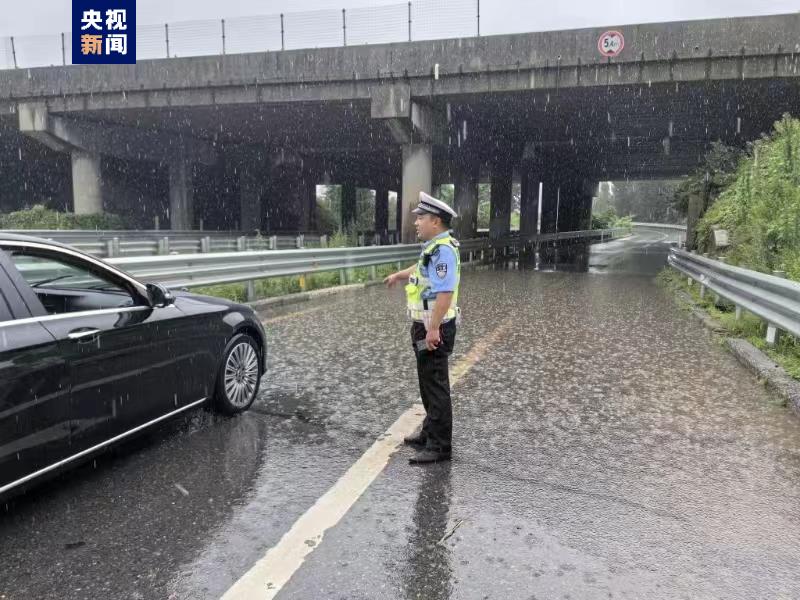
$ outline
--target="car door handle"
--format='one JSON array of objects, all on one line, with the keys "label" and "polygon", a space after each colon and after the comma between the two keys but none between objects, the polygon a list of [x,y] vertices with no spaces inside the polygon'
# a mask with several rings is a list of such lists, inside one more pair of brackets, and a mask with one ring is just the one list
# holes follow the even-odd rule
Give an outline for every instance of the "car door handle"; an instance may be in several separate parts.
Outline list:
[{"label": "car door handle", "polygon": [[72,331],[68,333],[68,338],[71,340],[81,340],[87,338],[92,337],[100,333],[102,331],[99,329],[78,329]]}]

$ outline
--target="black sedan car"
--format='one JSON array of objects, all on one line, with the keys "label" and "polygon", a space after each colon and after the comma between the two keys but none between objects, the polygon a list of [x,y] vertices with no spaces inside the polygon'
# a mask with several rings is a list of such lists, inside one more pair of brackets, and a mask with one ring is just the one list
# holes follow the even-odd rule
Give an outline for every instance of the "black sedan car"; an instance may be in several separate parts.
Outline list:
[{"label": "black sedan car", "polygon": [[81,461],[110,445],[180,413],[208,402],[227,415],[247,410],[255,399],[266,365],[266,339],[264,329],[251,308],[224,300],[182,292],[171,292],[159,284],[145,284],[101,260],[61,244],[37,238],[0,232],[0,498],[16,493],[28,483]]}]

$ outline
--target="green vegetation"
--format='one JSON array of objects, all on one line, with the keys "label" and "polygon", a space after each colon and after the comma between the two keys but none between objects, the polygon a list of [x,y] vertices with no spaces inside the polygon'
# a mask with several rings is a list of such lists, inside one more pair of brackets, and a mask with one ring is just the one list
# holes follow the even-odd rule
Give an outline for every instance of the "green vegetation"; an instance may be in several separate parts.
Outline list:
[{"label": "green vegetation", "polygon": [[[341,284],[339,271],[334,271],[309,275],[304,278],[297,276],[278,277],[254,281],[255,293],[255,299],[264,299],[296,293],[337,286]],[[238,302],[243,302],[247,301],[246,284],[240,283],[194,288],[190,290],[196,293],[223,298]],[[338,231],[329,238],[328,247],[350,247],[356,245],[356,234]],[[370,280],[370,268],[346,269],[348,283],[364,283]],[[382,279],[396,270],[396,265],[392,264],[376,266],[377,279]]]},{"label": "green vegetation", "polygon": [[99,214],[77,215],[73,213],[60,212],[46,208],[41,205],[36,205],[31,208],[0,215],[0,229],[61,230],[120,230],[128,228],[124,218],[111,214]]},{"label": "green vegetation", "polygon": [[632,226],[632,216],[618,217],[613,207],[606,210],[592,215],[591,229],[614,229],[618,228],[631,230]]},{"label": "green vegetation", "polygon": [[733,178],[698,224],[696,239],[703,251],[714,253],[713,231],[718,228],[728,230],[730,246],[725,253],[730,263],[765,272],[784,270],[790,279],[800,281],[800,120],[786,116],[775,124],[773,132],[750,145],[747,152],[739,161]]},{"label": "green vegetation", "polygon": [[[696,227],[695,241],[699,251],[715,255],[724,254],[729,263],[768,273],[777,270],[785,271],[789,278],[800,282],[800,121],[787,115],[775,124],[773,131],[742,150],[716,144],[707,155],[703,166],[684,182],[676,194],[676,206],[685,212],[691,202],[699,203],[701,211],[705,210]],[[690,287],[682,275],[668,269],[661,275],[661,281],[672,289],[689,291],[697,304],[705,310],[733,336],[744,338],[764,351],[794,377],[800,379],[800,341],[784,333],[775,347],[768,347],[765,341],[765,324],[754,315],[745,315],[738,321],[732,306],[716,307],[712,296],[700,299],[697,285]],[[717,228],[728,231],[729,247],[717,250],[714,241],[714,232]]]},{"label": "green vegetation", "polygon": [[[261,299],[270,298],[304,291],[300,276],[292,276],[290,277],[279,277],[255,281],[255,299]],[[243,302],[247,301],[246,284],[242,283],[194,288],[191,291],[196,293],[223,298],[238,302]],[[314,274],[305,277],[305,291],[334,287],[340,285],[340,277],[338,271]],[[364,283],[370,280],[370,268],[365,268],[347,269],[347,277],[348,283]],[[396,267],[393,263],[389,265],[379,265],[376,269],[378,279],[382,279],[395,271]]]},{"label": "green vegetation", "polygon": [[734,307],[730,305],[716,306],[712,293],[707,293],[704,299],[700,299],[699,284],[688,285],[687,278],[668,266],[659,275],[658,280],[660,284],[674,292],[681,291],[687,292],[698,306],[703,309],[725,329],[729,336],[746,339],[755,346],[763,351],[773,360],[780,365],[794,378],[800,379],[800,342],[788,334],[781,334],[775,347],[771,347],[766,344],[765,337],[766,324],[759,318],[747,313],[743,313],[741,319],[736,320]]},{"label": "green vegetation", "polygon": [[737,166],[744,153],[742,149],[726,145],[721,142],[714,142],[710,150],[705,154],[702,164],[684,180],[680,184],[675,191],[673,201],[673,208],[680,214],[687,216],[691,199],[699,201],[701,213],[705,212],[728,186],[735,180]]}]

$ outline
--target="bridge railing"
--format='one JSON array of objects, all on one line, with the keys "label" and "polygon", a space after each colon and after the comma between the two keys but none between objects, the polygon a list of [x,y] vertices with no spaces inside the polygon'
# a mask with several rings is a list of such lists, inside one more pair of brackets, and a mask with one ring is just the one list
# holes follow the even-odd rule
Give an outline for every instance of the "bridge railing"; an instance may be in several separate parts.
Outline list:
[{"label": "bridge railing", "polygon": [[[337,9],[252,16],[213,20],[200,20],[136,26],[136,46],[137,60],[219,55],[355,45],[392,43],[480,35],[479,0],[414,0],[387,5],[346,9]],[[0,69],[72,65],[72,32],[63,32],[47,35],[0,37]]]},{"label": "bridge railing", "polygon": [[762,318],[767,324],[766,342],[772,344],[776,343],[778,330],[782,330],[800,338],[800,283],[790,281],[776,274],[770,275],[734,266],[672,247],[669,258],[669,265],[687,276],[690,284],[694,281],[700,283],[700,296],[704,297],[708,289],[719,298],[726,300],[735,306],[736,317],[740,318],[743,310]]},{"label": "bridge railing", "polygon": [[[347,269],[398,263],[398,267],[419,257],[420,247],[417,243],[408,245],[372,246],[353,248],[327,248],[172,255],[108,258],[107,262],[143,280],[163,283],[170,288],[197,287],[222,284],[248,282],[248,298],[255,296],[251,283],[255,280],[281,276],[308,275],[339,270],[342,283],[347,283]],[[495,256],[506,248],[520,247],[521,239],[515,236],[504,240],[492,240],[481,238],[462,241],[460,245],[462,256],[468,261]],[[558,239],[574,239],[583,237],[587,239],[609,238],[619,234],[620,230],[594,230],[589,232],[563,232]],[[528,244],[553,240],[555,233],[528,237],[523,241]]]}]

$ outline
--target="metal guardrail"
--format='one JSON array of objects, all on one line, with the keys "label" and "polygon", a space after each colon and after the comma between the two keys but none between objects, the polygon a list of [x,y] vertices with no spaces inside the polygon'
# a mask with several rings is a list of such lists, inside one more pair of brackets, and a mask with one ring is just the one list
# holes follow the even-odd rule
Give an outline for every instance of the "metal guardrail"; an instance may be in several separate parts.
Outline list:
[{"label": "metal guardrail", "polygon": [[763,319],[767,324],[766,340],[771,345],[777,341],[778,330],[782,330],[800,338],[800,283],[789,281],[777,275],[770,275],[734,266],[673,247],[668,258],[670,266],[688,276],[690,285],[692,281],[699,282],[701,297],[705,297],[706,289],[735,305],[737,319],[741,317],[742,311],[747,311]]},{"label": "metal guardrail", "polygon": [[[160,282],[171,288],[194,287],[243,282],[251,284],[254,280],[281,276],[306,275],[339,270],[342,283],[347,283],[347,269],[415,261],[419,255],[420,246],[416,244],[409,245],[373,246],[354,248],[322,248],[316,249],[259,251],[110,258],[105,261],[143,280]],[[533,243],[580,238],[595,239],[610,238],[624,230],[586,231],[528,236],[524,238],[514,237],[493,241],[483,238],[462,241],[460,245],[462,256],[471,262],[479,252],[482,260],[490,252],[496,254],[499,249]],[[248,288],[248,296],[252,296],[252,290]]]},{"label": "metal guardrail", "polygon": [[[259,236],[245,235],[239,232],[211,232],[158,230],[90,231],[84,230],[6,230],[11,233],[40,237],[70,245],[84,252],[100,258],[197,253],[300,249],[308,247],[327,247],[329,237],[315,233],[302,233],[281,235]],[[365,233],[358,236],[359,246],[380,245],[380,235]],[[391,244],[397,240],[396,232],[389,232],[388,239]]]},{"label": "metal guardrail", "polygon": [[[421,247],[417,244],[397,245],[338,248],[317,248],[258,251],[245,250],[237,252],[178,254],[154,256],[134,256],[107,258],[106,262],[144,281],[161,283],[173,289],[246,282],[248,300],[255,299],[255,280],[285,276],[304,276],[339,270],[340,283],[348,283],[348,271],[354,268],[369,267],[371,280],[376,278],[378,265],[395,263],[399,269],[418,258]],[[472,262],[478,254],[481,260],[505,255],[508,248],[519,249],[535,243],[580,239],[608,239],[626,230],[593,230],[526,236],[510,236],[500,240],[491,240],[484,237],[459,242],[462,259]],[[84,283],[90,286],[104,283],[94,278],[83,282],[81,272],[65,266],[31,260],[29,264],[18,264],[25,273],[26,279],[46,285],[49,280],[63,279],[66,286],[80,288]]]},{"label": "metal guardrail", "polygon": [[[293,250],[278,250],[262,252],[252,251],[225,253],[113,258],[105,261],[143,280],[161,282],[170,288],[195,287],[243,282],[281,276],[305,275],[416,260],[420,251],[419,245],[395,245],[391,246],[372,246],[356,248],[328,248]],[[489,249],[485,240],[469,240],[461,244],[461,251],[469,254]]]},{"label": "metal guardrail", "polygon": [[654,223],[636,222],[632,222],[632,227],[637,227],[659,229],[670,229],[679,231],[686,232],[688,226],[677,224]]}]

